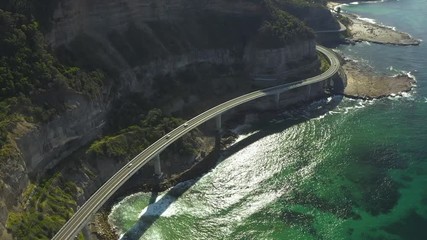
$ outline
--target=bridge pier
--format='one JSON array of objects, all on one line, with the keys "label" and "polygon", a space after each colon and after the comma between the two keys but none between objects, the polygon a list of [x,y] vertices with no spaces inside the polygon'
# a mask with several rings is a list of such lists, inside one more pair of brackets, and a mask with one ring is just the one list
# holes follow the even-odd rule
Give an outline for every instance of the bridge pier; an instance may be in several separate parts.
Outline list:
[{"label": "bridge pier", "polygon": [[[83,236],[84,239],[91,239],[90,236],[91,236],[90,232],[91,232],[89,227],[86,223],[81,232]],[[92,217],[92,221],[93,220],[96,218]]]},{"label": "bridge pier", "polygon": [[154,161],[154,171],[155,175],[160,176],[162,175],[161,169],[160,156],[159,154],[155,156]]},{"label": "bridge pier", "polygon": [[216,121],[216,129],[219,133],[221,131],[222,127],[222,123],[221,114],[217,115],[215,119]]},{"label": "bridge pier", "polygon": [[309,84],[308,87],[307,101],[311,100],[310,99],[311,91],[311,84]]},{"label": "bridge pier", "polygon": [[334,79],[330,78],[326,80],[325,80],[323,84],[323,87],[326,93],[329,94],[333,91],[331,91],[333,88],[333,80]]},{"label": "bridge pier", "polygon": [[335,88],[335,83],[334,78],[331,78],[328,80],[329,86],[332,90],[333,89]]},{"label": "bridge pier", "polygon": [[276,109],[279,109],[280,105],[280,93],[276,93],[275,96],[275,105]]}]

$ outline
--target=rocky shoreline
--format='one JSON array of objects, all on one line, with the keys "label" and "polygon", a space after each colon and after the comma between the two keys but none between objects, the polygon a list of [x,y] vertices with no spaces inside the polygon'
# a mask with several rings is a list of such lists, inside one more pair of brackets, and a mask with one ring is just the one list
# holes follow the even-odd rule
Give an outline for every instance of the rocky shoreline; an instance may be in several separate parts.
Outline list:
[{"label": "rocky shoreline", "polygon": [[402,73],[394,76],[388,76],[384,74],[378,73],[371,67],[361,63],[356,62],[348,59],[342,67],[346,74],[347,78],[347,85],[342,93],[345,96],[350,98],[365,99],[374,99],[398,95],[402,95],[402,93],[411,91],[415,84],[415,80],[409,76]]},{"label": "rocky shoreline", "polygon": [[407,33],[398,31],[393,28],[369,22],[358,16],[354,14],[349,14],[347,13],[342,15],[350,20],[351,24],[347,26],[351,34],[351,40],[358,42],[366,41],[374,43],[383,44],[399,45],[403,46],[414,45],[419,45],[421,41],[412,37],[412,36]]},{"label": "rocky shoreline", "polygon": [[[346,60],[342,66],[347,78],[347,85],[341,94],[349,98],[368,99],[373,99],[397,95],[401,95],[402,93],[411,91],[415,84],[415,80],[404,73],[392,76],[388,76],[384,74],[377,73],[372,67],[352,60]],[[421,40],[413,38],[410,34],[396,30],[395,28],[386,26],[369,21],[370,19],[363,18],[355,14],[348,13],[344,13],[338,10],[341,5],[353,2],[348,0],[341,0],[336,2],[328,2],[328,8],[335,12],[338,18],[344,22],[348,30],[348,42],[352,43],[365,41],[378,44],[386,44],[404,46],[417,45],[421,44]]]},{"label": "rocky shoreline", "polygon": [[338,10],[342,4],[350,3],[355,1],[341,1],[337,2],[329,2],[328,6],[331,10],[337,14],[339,19],[345,19],[344,24],[347,28],[350,36],[349,39],[350,42],[359,42],[366,41],[379,44],[402,45],[400,46],[419,45],[421,42],[421,40],[414,38],[410,34],[396,30],[395,28],[383,25],[376,23],[371,19],[363,18],[355,14],[348,13]]}]

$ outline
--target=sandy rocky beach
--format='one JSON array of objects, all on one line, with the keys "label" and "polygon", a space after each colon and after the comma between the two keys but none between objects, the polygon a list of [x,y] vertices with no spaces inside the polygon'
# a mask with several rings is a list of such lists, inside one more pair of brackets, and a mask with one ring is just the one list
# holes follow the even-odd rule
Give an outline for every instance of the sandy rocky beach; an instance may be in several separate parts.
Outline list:
[{"label": "sandy rocky beach", "polygon": [[[347,85],[342,94],[348,97],[354,98],[369,99],[400,95],[404,92],[410,92],[415,85],[415,79],[406,74],[402,74],[389,76],[384,74],[378,73],[368,65],[350,60],[345,60],[343,68],[347,76]],[[342,18],[347,19],[346,27],[350,36],[347,42],[352,43],[365,41],[378,44],[386,44],[402,46],[419,45],[422,41],[412,37],[410,34],[396,30],[395,28],[375,23],[359,16],[341,11],[340,14]],[[354,1],[341,1],[339,2],[329,2],[328,6],[334,13],[343,4],[350,3]]]}]

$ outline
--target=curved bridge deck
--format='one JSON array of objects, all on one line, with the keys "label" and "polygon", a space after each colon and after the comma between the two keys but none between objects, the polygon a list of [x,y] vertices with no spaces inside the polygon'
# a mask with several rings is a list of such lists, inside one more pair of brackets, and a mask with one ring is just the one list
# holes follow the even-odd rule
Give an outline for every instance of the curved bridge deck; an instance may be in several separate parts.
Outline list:
[{"label": "curved bridge deck", "polygon": [[279,94],[286,91],[311,84],[323,81],[332,78],[338,71],[340,67],[339,61],[335,54],[330,50],[321,46],[316,46],[317,50],[326,56],[329,60],[330,64],[330,68],[326,71],[319,75],[309,78],[294,82],[276,86],[252,92],[230,100],[214,107],[202,113],[186,122],[187,126],[181,125],[167,134],[171,137],[162,137],[135,157],[126,165],[118,171],[97,190],[77,211],[57,233],[52,239],[57,240],[73,239],[81,230],[92,214],[96,213],[99,209],[123,184],[143,166],[151,160],[163,150],[176,140],[193,129],[205,122],[228,110],[247,102],[266,96]]}]

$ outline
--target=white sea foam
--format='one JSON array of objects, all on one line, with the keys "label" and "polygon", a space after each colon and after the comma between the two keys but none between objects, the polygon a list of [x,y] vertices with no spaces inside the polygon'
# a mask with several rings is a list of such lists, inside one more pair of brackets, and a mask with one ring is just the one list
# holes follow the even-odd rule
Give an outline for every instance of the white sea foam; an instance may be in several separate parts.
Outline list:
[{"label": "white sea foam", "polygon": [[380,0],[376,1],[369,1],[359,2],[359,4],[372,4],[381,3],[386,1],[388,0]]},{"label": "white sea foam", "polygon": [[324,118],[328,115],[330,114],[326,113],[324,114],[323,114],[313,119],[317,120],[320,120]]},{"label": "white sea foam", "polygon": [[252,126],[253,125],[247,124],[243,124],[239,125],[229,131],[232,131],[233,133],[240,134],[244,131]]},{"label": "white sea foam", "polygon": [[377,23],[375,19],[363,17],[358,16],[357,19],[370,23],[375,24]]},{"label": "white sea foam", "polygon": [[[368,100],[360,99],[356,99],[346,98],[345,100],[345,104],[342,105],[344,106],[339,106],[334,110],[336,111],[331,111],[331,114],[346,114],[351,113],[358,110],[365,108],[368,106],[372,105],[378,100],[374,99]],[[349,102],[354,102],[350,105],[352,106],[347,106],[351,103]]]},{"label": "white sea foam", "polygon": [[[377,20],[371,18],[363,17],[356,15],[359,20],[367,22],[373,24],[386,28],[390,29],[394,31],[397,31],[397,28],[393,26],[386,25],[382,23],[378,23]],[[408,35],[410,36],[409,33]]]},{"label": "white sea foam", "polygon": [[415,98],[413,92],[400,92],[396,94],[391,94],[391,95],[387,97],[387,99],[395,101],[398,100],[404,99],[412,101],[416,99]]},{"label": "white sea foam", "polygon": [[413,94],[410,92],[403,92],[399,94],[404,98],[408,98],[413,100],[414,98]]},{"label": "white sea foam", "polygon": [[358,5],[360,3],[356,1],[357,2],[350,2],[350,5]]},{"label": "white sea foam", "polygon": [[401,71],[408,76],[410,78],[416,81],[416,77],[413,75],[411,71],[405,72],[406,71]]},{"label": "white sea foam", "polygon": [[139,192],[137,193],[136,193],[129,195],[124,198],[117,204],[115,204],[112,208],[111,212],[112,212],[121,207],[123,202],[129,201],[129,200],[133,198],[138,197],[144,194],[144,193]]},{"label": "white sea foam", "polygon": [[349,4],[343,3],[344,4],[340,4],[334,7],[333,9],[336,13],[338,10],[338,8],[342,9],[344,7],[349,6]]},{"label": "white sea foam", "polygon": [[260,131],[258,130],[259,131],[254,131],[247,133],[243,134],[243,132],[235,132],[239,135],[238,136],[235,140],[231,145],[233,145],[243,140],[252,135],[257,133],[258,132]]}]

